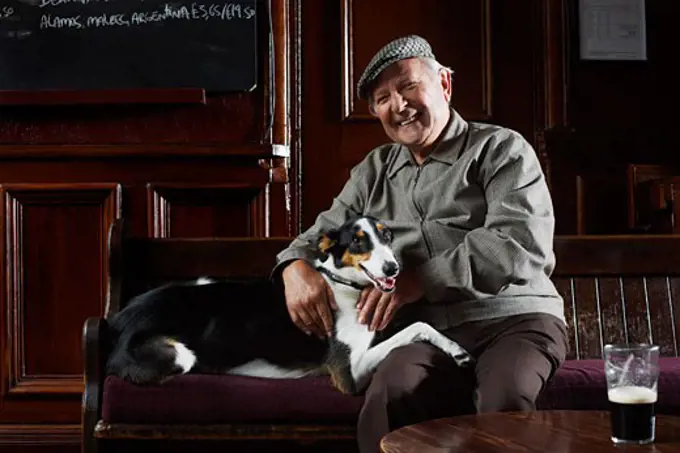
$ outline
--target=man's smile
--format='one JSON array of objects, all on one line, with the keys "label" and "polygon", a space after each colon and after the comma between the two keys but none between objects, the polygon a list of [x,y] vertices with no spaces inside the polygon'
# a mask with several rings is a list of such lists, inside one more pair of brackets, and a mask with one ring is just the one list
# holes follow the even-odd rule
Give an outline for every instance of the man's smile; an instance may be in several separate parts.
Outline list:
[{"label": "man's smile", "polygon": [[396,122],[397,126],[402,127],[402,126],[406,126],[414,122],[418,119],[420,115],[418,113],[414,113],[414,114],[404,120]]}]

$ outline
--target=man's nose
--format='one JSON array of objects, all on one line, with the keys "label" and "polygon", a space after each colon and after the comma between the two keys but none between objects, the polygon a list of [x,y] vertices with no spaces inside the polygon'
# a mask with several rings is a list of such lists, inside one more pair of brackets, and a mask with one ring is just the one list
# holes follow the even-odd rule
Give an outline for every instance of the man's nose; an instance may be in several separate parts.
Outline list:
[{"label": "man's nose", "polygon": [[404,110],[404,109],[406,105],[406,101],[404,97],[399,93],[397,92],[398,93],[393,93],[390,98],[392,112],[399,113]]}]

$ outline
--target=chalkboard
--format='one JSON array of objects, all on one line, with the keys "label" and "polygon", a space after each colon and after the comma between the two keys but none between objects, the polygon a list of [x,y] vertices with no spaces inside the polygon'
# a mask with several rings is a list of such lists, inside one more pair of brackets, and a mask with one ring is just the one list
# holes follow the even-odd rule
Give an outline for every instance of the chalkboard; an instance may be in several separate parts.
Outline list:
[{"label": "chalkboard", "polygon": [[209,91],[249,91],[255,87],[257,79],[257,0],[100,0],[0,0],[0,90],[80,90],[170,88],[197,88]]}]

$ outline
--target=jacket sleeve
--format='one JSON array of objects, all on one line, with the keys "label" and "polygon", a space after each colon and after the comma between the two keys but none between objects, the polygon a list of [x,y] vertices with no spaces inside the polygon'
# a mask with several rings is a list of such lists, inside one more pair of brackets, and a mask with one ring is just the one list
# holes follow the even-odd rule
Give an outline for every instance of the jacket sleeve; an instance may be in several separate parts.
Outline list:
[{"label": "jacket sleeve", "polygon": [[460,244],[435,256],[421,265],[419,274],[427,299],[432,302],[477,299],[496,295],[511,284],[524,285],[536,278],[539,273],[551,274],[554,267],[553,241],[554,229],[554,214],[549,190],[537,157],[531,145],[518,133],[511,131],[507,135],[490,139],[485,150],[480,156],[478,182],[483,187],[487,209],[484,225],[468,232]]},{"label": "jacket sleeve", "polygon": [[339,194],[334,199],[330,208],[318,215],[313,225],[293,240],[289,246],[277,255],[277,262],[270,275],[271,279],[276,279],[285,266],[294,260],[301,259],[311,263],[319,256],[316,245],[318,237],[321,231],[325,231],[332,228],[336,228],[352,217],[363,214],[370,183],[375,177],[375,172],[367,158],[351,170],[350,177]]}]

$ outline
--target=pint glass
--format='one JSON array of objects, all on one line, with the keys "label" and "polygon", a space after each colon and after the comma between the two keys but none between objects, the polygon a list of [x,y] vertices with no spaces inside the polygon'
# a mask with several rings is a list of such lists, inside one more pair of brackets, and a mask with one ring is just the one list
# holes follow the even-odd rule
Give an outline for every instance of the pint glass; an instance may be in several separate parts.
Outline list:
[{"label": "pint glass", "polygon": [[643,344],[611,344],[604,347],[604,358],[611,423],[611,438],[613,442],[618,443],[645,444],[653,442],[655,437],[655,404],[657,400],[657,385],[659,373],[658,359],[659,355],[659,347],[655,345]]}]

